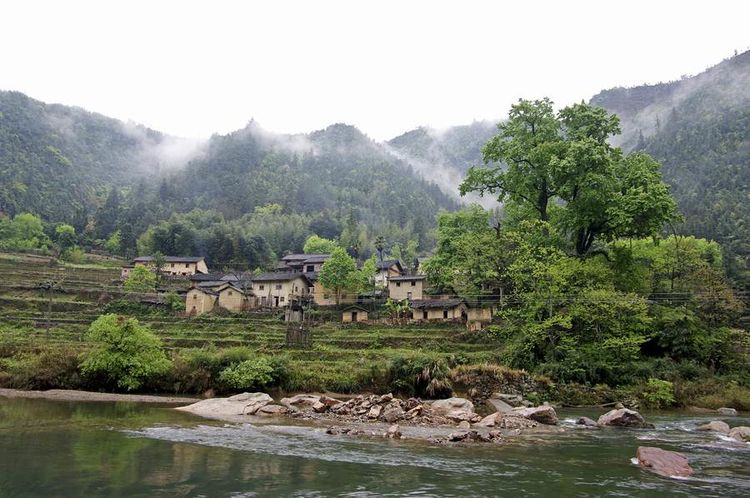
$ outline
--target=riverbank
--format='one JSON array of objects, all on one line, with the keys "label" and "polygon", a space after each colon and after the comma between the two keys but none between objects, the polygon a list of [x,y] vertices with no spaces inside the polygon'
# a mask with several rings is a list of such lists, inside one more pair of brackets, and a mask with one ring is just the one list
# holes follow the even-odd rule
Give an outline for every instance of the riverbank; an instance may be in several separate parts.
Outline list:
[{"label": "riverbank", "polygon": [[98,402],[128,402],[158,404],[177,405],[182,405],[194,403],[199,400],[198,398],[171,396],[107,393],[73,390],[52,389],[43,391],[0,388],[0,397],[15,399],[43,399],[55,401]]}]

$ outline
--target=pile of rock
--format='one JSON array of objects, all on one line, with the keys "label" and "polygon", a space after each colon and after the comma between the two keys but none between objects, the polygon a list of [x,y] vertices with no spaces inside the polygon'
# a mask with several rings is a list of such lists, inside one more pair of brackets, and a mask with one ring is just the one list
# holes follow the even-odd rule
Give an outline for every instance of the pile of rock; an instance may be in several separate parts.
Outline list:
[{"label": "pile of rock", "polygon": [[392,394],[363,396],[357,396],[346,401],[340,401],[326,396],[304,395],[281,399],[281,404],[288,408],[293,416],[308,418],[314,418],[316,414],[349,421],[394,423],[403,422],[424,425],[445,425],[463,421],[472,422],[480,421],[481,417],[475,413],[471,402],[462,398],[453,398],[426,403],[417,398],[410,398],[406,400],[395,398]]}]

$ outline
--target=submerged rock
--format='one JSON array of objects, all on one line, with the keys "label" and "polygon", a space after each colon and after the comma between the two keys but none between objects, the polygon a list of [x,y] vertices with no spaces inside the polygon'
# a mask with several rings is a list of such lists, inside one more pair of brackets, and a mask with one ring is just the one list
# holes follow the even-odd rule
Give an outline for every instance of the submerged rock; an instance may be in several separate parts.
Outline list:
[{"label": "submerged rock", "polygon": [[728,424],[722,421],[712,421],[708,423],[700,426],[695,429],[698,431],[712,431],[719,432],[727,434],[730,432],[730,428]]},{"label": "submerged rock", "polygon": [[739,441],[750,442],[750,427],[746,426],[737,426],[739,427],[732,428],[729,432],[729,436]]},{"label": "submerged rock", "polygon": [[586,417],[581,417],[577,419],[576,424],[578,425],[582,425],[588,427],[596,427],[598,426],[597,422],[590,418]]},{"label": "submerged rock", "polygon": [[636,411],[624,408],[612,410],[600,416],[597,422],[598,426],[612,426],[621,427],[644,428],[653,428],[653,424],[646,423],[641,414]]},{"label": "submerged rock", "polygon": [[737,416],[738,413],[736,409],[732,408],[725,407],[721,407],[716,410],[719,414],[726,416]]},{"label": "submerged rock", "polygon": [[640,466],[666,477],[687,477],[692,475],[694,471],[689,464],[687,457],[681,453],[664,450],[656,447],[638,447],[636,457]]},{"label": "submerged rock", "polygon": [[402,436],[399,425],[398,424],[394,424],[389,427],[389,428],[386,434],[386,437],[396,439],[400,439]]}]

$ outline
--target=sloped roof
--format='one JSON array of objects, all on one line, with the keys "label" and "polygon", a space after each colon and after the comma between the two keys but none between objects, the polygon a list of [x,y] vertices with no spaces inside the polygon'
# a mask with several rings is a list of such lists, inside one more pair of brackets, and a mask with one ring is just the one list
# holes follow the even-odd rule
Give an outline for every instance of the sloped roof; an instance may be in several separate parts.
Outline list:
[{"label": "sloped roof", "polygon": [[[196,263],[204,260],[204,257],[190,256],[186,257],[174,256],[164,256],[164,261],[168,263]],[[154,261],[154,256],[141,256],[133,259],[134,262],[149,262]]]},{"label": "sloped roof", "polygon": [[399,271],[403,271],[403,267],[400,261],[396,259],[391,259],[389,260],[378,261],[376,264],[378,270],[386,270],[390,268],[395,265],[398,267]]},{"label": "sloped roof", "polygon": [[306,280],[310,283],[309,279],[304,273],[296,272],[270,272],[257,275],[253,276],[252,279],[253,282],[276,282],[289,281],[293,280],[297,278],[302,278]]},{"label": "sloped roof", "polygon": [[312,255],[308,258],[303,261],[303,264],[307,264],[322,263],[330,259],[331,255],[329,254],[315,254],[317,255]]},{"label": "sloped roof", "polygon": [[369,310],[361,306],[357,305],[350,305],[343,309],[342,312],[358,310],[356,311],[362,311],[368,313],[369,313]]},{"label": "sloped roof", "polygon": [[426,279],[426,276],[422,275],[403,275],[399,276],[390,277],[388,281],[413,281],[422,280]]},{"label": "sloped roof", "polygon": [[416,309],[449,309],[454,308],[465,303],[462,299],[434,299],[432,300],[419,300],[410,302],[410,307]]}]

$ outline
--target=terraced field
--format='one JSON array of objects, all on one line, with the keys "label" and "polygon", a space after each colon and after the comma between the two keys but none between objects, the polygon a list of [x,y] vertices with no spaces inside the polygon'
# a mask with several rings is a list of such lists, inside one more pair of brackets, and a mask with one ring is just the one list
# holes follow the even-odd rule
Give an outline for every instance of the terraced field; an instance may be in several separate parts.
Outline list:
[{"label": "terraced field", "polygon": [[[480,363],[497,360],[497,355],[486,344],[476,343],[477,334],[469,334],[461,324],[435,324],[392,326],[385,324],[351,325],[329,322],[316,324],[313,329],[313,345],[308,348],[289,347],[286,343],[286,325],[278,313],[247,313],[242,315],[190,317],[168,315],[162,312],[134,316],[148,326],[160,337],[167,349],[182,354],[201,349],[219,350],[240,347],[271,356],[282,355],[292,363],[295,369],[311,377],[334,377],[365,369],[399,355],[430,354],[461,359],[461,363]],[[41,258],[0,256],[0,272],[4,277],[0,283],[0,341],[10,341],[17,346],[58,345],[84,350],[88,347],[84,339],[88,325],[104,312],[106,300],[133,298],[119,286],[119,270],[112,268],[53,267]],[[40,283],[50,279],[61,280],[62,291],[51,294],[39,289]]]}]

